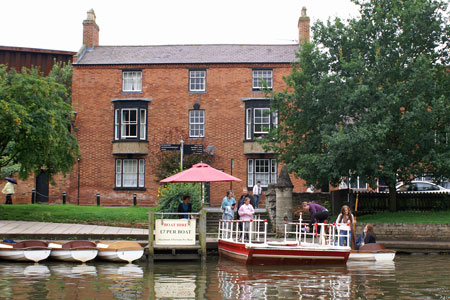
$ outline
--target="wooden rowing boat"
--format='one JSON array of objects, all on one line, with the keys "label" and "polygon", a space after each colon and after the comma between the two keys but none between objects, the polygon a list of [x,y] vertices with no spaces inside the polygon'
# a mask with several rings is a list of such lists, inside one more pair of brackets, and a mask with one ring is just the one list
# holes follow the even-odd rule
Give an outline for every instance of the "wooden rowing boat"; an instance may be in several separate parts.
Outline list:
[{"label": "wooden rowing boat", "polygon": [[53,242],[48,245],[52,248],[50,256],[53,259],[62,261],[77,262],[86,262],[92,260],[96,257],[98,253],[98,249],[95,243],[91,241],[71,241],[66,243]]},{"label": "wooden rowing boat", "polygon": [[109,261],[118,262],[126,262],[131,263],[136,260],[140,259],[144,255],[144,250],[142,246],[138,243],[134,241],[124,241],[110,242],[98,241],[96,244],[99,251],[97,256],[101,259]]},{"label": "wooden rowing boat", "polygon": [[12,243],[0,242],[0,258],[2,259],[16,261],[27,261],[38,262],[48,258],[51,253],[51,249],[48,247],[48,243],[43,241],[31,240],[26,241],[22,241],[17,243]]}]

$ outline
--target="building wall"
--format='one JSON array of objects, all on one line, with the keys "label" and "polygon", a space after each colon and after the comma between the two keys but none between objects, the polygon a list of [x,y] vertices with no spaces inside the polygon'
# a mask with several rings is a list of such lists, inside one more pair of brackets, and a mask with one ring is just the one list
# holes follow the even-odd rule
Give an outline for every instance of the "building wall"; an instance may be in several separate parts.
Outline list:
[{"label": "building wall", "polygon": [[[245,104],[240,98],[264,98],[264,93],[252,91],[252,67],[262,67],[273,68],[274,90],[280,90],[286,87],[282,78],[291,72],[291,64],[263,65],[237,65],[224,64],[220,65],[154,65],[132,66],[133,69],[142,69],[142,93],[122,93],[122,71],[130,66],[74,66],[73,85],[73,105],[77,115],[75,126],[81,152],[79,191],[80,204],[95,204],[95,193],[100,192],[102,205],[131,205],[133,194],[137,194],[138,205],[152,206],[157,204],[157,193],[159,185],[154,176],[155,154],[159,153],[161,144],[179,144],[181,137],[188,144],[214,145],[215,149],[213,167],[217,168],[241,178],[244,182],[231,184],[237,198],[247,181],[247,158],[252,157],[258,158],[261,154],[249,156],[244,155]],[[148,126],[148,155],[134,156],[132,158],[145,158],[145,183],[146,191],[115,191],[115,157],[121,157],[112,154],[114,131],[114,103],[110,100],[119,98],[149,98],[147,122]],[[200,105],[200,109],[205,110],[205,138],[197,139],[188,139],[188,112],[196,102]],[[188,91],[188,68],[203,68],[207,69],[206,82],[206,93],[193,93]],[[231,183],[211,183],[211,205],[219,205]],[[70,199],[76,199],[78,192],[78,166],[75,166],[71,176]],[[298,191],[305,189],[302,182],[294,180]],[[234,159],[234,169],[231,171],[231,159]]]}]

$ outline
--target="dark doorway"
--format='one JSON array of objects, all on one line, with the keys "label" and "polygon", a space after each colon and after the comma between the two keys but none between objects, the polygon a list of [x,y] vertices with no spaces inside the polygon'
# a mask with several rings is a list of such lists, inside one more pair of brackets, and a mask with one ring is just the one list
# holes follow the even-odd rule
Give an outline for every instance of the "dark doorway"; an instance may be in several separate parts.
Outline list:
[{"label": "dark doorway", "polygon": [[49,195],[49,186],[47,178],[45,172],[41,172],[36,178],[36,202],[39,203],[48,203]]}]

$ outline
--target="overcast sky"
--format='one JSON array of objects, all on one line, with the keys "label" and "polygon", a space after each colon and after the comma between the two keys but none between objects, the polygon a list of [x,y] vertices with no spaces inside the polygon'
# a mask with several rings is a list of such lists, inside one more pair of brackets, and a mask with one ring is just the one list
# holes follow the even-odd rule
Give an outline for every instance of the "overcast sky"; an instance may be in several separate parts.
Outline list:
[{"label": "overcast sky", "polygon": [[129,0],[123,1],[109,0],[80,0],[76,1],[58,0],[15,0],[13,1],[1,1],[0,36],[0,45],[72,51],[78,51],[82,44],[82,22],[85,18],[89,9],[94,9],[100,30],[100,45],[156,45],[179,44],[279,44],[294,43],[298,38],[297,22],[303,6],[307,7],[307,12],[312,24],[318,19],[325,21],[338,16],[345,19],[358,14],[356,6],[349,0],[188,0]]}]

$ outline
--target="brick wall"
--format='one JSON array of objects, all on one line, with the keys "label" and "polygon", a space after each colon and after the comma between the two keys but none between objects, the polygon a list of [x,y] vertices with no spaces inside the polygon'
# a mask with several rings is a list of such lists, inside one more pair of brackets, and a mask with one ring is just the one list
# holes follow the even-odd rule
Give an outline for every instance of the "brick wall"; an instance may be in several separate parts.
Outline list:
[{"label": "brick wall", "polygon": [[[77,115],[75,126],[81,152],[79,190],[78,194],[78,166],[75,166],[71,176],[69,197],[73,200],[78,196],[82,205],[95,205],[95,193],[100,192],[102,205],[131,205],[133,192],[137,194],[138,205],[152,206],[157,204],[157,192],[159,184],[155,182],[152,167],[155,163],[155,156],[160,150],[160,144],[179,144],[180,138],[187,144],[201,143],[205,145],[215,145],[215,150],[213,167],[231,174],[231,159],[235,159],[232,174],[244,181],[232,185],[236,195],[239,195],[247,180],[247,158],[254,157],[243,155],[243,148],[245,117],[245,104],[240,98],[263,98],[265,93],[252,91],[252,65],[194,65],[132,66],[136,69],[142,69],[143,76],[142,93],[122,93],[122,70],[128,66],[74,66],[73,85],[73,105]],[[112,155],[112,149],[114,117],[114,105],[110,100],[120,98],[141,98],[152,99],[148,104],[148,155],[143,155],[146,166],[145,183],[146,191],[113,191],[115,175],[114,161],[117,156]],[[200,105],[200,109],[205,110],[205,139],[188,139],[188,112],[196,102]],[[190,67],[195,68],[205,68],[207,72],[207,84],[205,93],[188,93],[188,71]],[[273,68],[274,90],[280,90],[286,87],[282,78],[292,72],[289,64],[273,65],[257,65],[262,68]],[[211,205],[216,206],[220,204],[231,183],[211,183]],[[306,189],[302,181],[293,179],[297,191],[302,191]]]},{"label": "brick wall", "polygon": [[[377,240],[390,241],[428,241],[439,242],[437,241],[448,242],[450,239],[450,224],[414,224],[392,223],[373,223],[374,231],[377,236]],[[356,231],[357,236],[362,233],[366,223],[361,223],[357,222]]]}]

